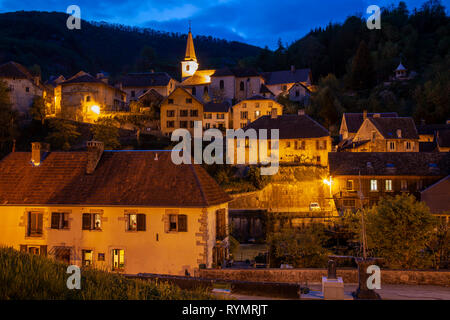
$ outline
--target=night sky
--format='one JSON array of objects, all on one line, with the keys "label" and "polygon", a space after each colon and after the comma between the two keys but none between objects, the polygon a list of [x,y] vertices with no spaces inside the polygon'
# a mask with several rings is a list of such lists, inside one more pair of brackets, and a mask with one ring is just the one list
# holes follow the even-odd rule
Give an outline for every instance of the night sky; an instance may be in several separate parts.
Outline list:
[{"label": "night sky", "polygon": [[[65,12],[68,5],[75,4],[81,8],[81,19],[100,21],[152,28],[164,31],[187,33],[188,21],[192,20],[192,30],[194,35],[209,35],[230,40],[236,40],[263,47],[267,45],[270,49],[275,49],[279,38],[285,43],[290,43],[304,36],[311,28],[324,26],[329,22],[343,22],[347,16],[358,13],[364,16],[369,16],[365,13],[368,5],[376,4],[381,7],[391,4],[397,4],[399,0],[247,0],[243,1],[233,0],[154,0],[148,1],[134,0],[7,0],[0,0],[0,12],[5,12],[23,10],[27,11],[32,10]],[[415,7],[420,7],[424,0],[405,1],[410,11]],[[449,12],[450,0],[442,0]]]}]

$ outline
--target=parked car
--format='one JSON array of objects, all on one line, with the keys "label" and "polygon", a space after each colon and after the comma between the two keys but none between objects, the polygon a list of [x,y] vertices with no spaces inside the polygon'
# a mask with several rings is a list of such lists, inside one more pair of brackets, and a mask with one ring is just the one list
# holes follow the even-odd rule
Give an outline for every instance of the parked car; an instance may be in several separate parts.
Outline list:
[{"label": "parked car", "polygon": [[321,210],[320,205],[316,202],[311,202],[309,206],[309,210],[312,211],[319,211]]}]

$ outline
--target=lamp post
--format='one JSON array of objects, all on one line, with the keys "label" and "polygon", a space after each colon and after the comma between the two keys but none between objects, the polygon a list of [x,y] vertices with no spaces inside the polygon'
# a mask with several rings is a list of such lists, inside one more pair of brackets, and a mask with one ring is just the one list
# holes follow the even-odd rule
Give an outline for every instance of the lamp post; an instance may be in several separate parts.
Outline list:
[{"label": "lamp post", "polygon": [[332,178],[330,175],[329,180],[325,179],[323,179],[323,183],[329,186],[329,205],[331,212],[332,210]]}]

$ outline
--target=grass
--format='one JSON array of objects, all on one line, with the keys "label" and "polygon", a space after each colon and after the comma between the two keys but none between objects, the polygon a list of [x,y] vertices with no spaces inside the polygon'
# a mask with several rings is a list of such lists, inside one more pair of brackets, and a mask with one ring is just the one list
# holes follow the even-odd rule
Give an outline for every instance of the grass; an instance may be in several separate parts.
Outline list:
[{"label": "grass", "polygon": [[20,252],[11,248],[1,247],[0,252],[0,300],[106,300],[185,300],[214,299],[206,290],[188,291],[167,283],[132,279],[128,279],[121,275],[91,268],[81,269],[81,290],[69,290],[65,284],[70,274],[66,273],[67,265],[46,257]]}]

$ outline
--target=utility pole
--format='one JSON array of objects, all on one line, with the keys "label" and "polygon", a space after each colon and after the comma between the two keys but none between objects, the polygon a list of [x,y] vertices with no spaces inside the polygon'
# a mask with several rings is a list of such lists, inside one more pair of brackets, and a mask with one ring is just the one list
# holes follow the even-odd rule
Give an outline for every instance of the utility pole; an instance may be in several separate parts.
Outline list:
[{"label": "utility pole", "polygon": [[367,246],[366,237],[366,232],[364,216],[363,203],[363,196],[361,188],[361,179],[360,170],[359,172],[359,198],[360,202],[361,222],[362,242],[363,256],[364,260],[367,259],[366,246]]}]

